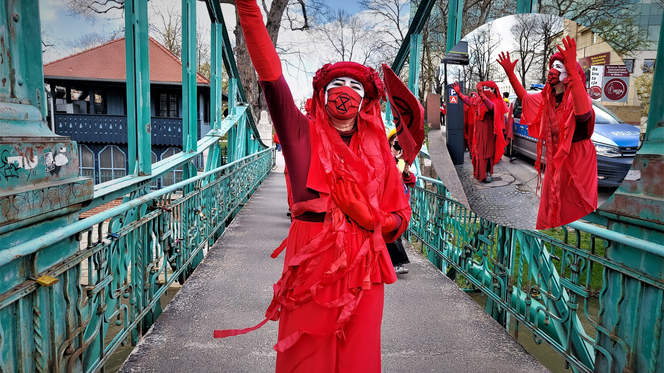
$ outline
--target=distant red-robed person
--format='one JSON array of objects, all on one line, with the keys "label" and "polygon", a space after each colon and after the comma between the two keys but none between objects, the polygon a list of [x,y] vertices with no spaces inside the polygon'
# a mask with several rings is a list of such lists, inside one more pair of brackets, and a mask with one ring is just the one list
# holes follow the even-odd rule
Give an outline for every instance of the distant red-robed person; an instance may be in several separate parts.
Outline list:
[{"label": "distant red-robed person", "polygon": [[505,146],[505,140],[503,134],[503,129],[505,124],[504,115],[508,110],[503,100],[498,87],[493,81],[478,82],[476,86],[479,100],[472,101],[460,92],[459,82],[455,82],[452,86],[464,103],[470,107],[476,108],[476,117],[474,122],[473,137],[472,141],[473,145],[473,150],[471,151],[474,177],[478,180],[488,183],[492,182],[493,166],[499,162]]},{"label": "distant red-robed person", "polygon": [[553,228],[582,218],[597,208],[597,161],[595,148],[591,140],[595,122],[595,114],[592,108],[592,102],[585,88],[586,75],[576,59],[576,44],[574,39],[568,36],[563,41],[563,47],[558,45],[559,52],[549,58],[549,70],[546,84],[542,92],[528,94],[515,75],[514,70],[517,60],[512,62],[508,53],[502,52],[497,61],[504,69],[510,82],[522,104],[521,124],[527,124],[529,135],[537,139],[537,157],[535,166],[541,178],[541,167],[542,149],[546,149],[545,158],[546,164],[544,178],[541,182],[541,197],[536,228],[541,229]]}]

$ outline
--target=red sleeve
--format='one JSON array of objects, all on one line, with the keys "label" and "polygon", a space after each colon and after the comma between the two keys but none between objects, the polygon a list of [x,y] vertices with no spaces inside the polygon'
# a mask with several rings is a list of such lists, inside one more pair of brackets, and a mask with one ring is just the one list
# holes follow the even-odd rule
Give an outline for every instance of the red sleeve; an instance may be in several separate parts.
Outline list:
[{"label": "red sleeve", "polygon": [[542,99],[542,93],[525,94],[522,100],[522,112],[520,122],[520,124],[529,125],[534,121],[536,116],[537,116]]},{"label": "red sleeve", "polygon": [[236,7],[249,54],[253,64],[261,80],[268,81],[275,81],[282,75],[281,62],[275,48],[263,22],[263,17],[255,0],[236,0]]},{"label": "red sleeve", "polygon": [[282,150],[289,173],[292,193],[294,203],[317,198],[319,194],[306,187],[311,157],[311,142],[309,134],[309,120],[295,105],[291,92],[283,76],[273,82],[259,81],[263,90],[270,115],[279,141],[282,146]]},{"label": "red sleeve", "polygon": [[407,175],[405,174],[407,173],[402,173],[402,177],[404,182],[406,185],[406,186],[411,187],[415,186],[416,182],[416,177],[412,172]]}]

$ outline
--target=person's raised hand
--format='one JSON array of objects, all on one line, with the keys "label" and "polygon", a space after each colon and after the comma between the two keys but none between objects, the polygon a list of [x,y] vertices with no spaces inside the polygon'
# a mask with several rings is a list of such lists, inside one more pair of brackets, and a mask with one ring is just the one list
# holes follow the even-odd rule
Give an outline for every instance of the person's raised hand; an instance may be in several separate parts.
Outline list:
[{"label": "person's raised hand", "polygon": [[481,95],[481,94],[483,90],[483,82],[478,82],[476,85],[477,92]]},{"label": "person's raised hand", "polygon": [[514,71],[516,64],[519,60],[517,59],[512,62],[510,58],[509,52],[501,52],[496,61],[502,66],[506,73],[514,72]]},{"label": "person's raised hand", "polygon": [[577,49],[575,39],[567,35],[562,41],[563,43],[564,49],[559,45],[556,46],[560,52],[563,56],[563,61],[568,74],[569,74],[571,70],[576,70],[576,63]]},{"label": "person's raised hand", "polygon": [[368,230],[373,230],[374,226],[374,220],[367,201],[364,197],[358,186],[354,182],[341,179],[338,179],[335,185],[331,192],[331,197],[340,210],[352,219],[359,225]]},{"label": "person's raised hand", "polygon": [[458,94],[460,93],[460,86],[459,82],[453,82],[455,83],[451,84],[451,88]]}]

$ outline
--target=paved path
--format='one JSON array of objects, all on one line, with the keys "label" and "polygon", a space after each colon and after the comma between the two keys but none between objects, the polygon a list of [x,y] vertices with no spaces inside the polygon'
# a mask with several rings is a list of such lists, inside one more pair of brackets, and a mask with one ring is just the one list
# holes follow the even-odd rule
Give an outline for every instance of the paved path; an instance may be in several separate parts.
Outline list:
[{"label": "paved path", "polygon": [[[445,137],[446,128],[442,127],[441,131],[429,131],[429,149],[433,165],[437,173],[452,195],[478,215],[493,222],[506,226],[519,229],[535,229],[540,200],[536,193],[537,183],[537,173],[534,168],[534,161],[518,155],[511,163],[508,157],[503,156],[500,162],[494,166],[493,181],[489,183],[480,182],[473,177],[473,167],[469,152],[464,152],[464,163],[460,165],[453,165],[447,149]],[[599,188],[598,199],[598,207],[614,193],[615,188]]]},{"label": "paved path", "polygon": [[[277,324],[273,322],[247,335],[218,340],[212,338],[213,330],[219,328],[241,328],[251,326],[261,321],[272,296],[272,285],[277,279],[282,266],[282,257],[275,260],[268,256],[287,234],[290,220],[286,217],[285,186],[283,172],[274,171],[267,179],[207,255],[123,365],[121,372],[159,373],[180,372],[193,373],[216,372],[273,372],[276,354],[272,348],[277,339]],[[456,285],[436,269],[419,253],[408,247],[410,274],[401,275],[395,284],[387,286],[382,333],[383,372],[456,372],[528,373],[548,371]]]}]

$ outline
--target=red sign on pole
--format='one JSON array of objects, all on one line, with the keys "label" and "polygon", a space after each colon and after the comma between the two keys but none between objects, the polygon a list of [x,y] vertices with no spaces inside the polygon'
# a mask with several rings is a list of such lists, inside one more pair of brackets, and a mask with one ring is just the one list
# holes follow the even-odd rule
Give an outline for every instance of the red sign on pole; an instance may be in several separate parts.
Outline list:
[{"label": "red sign on pole", "polygon": [[457,104],[458,102],[458,97],[456,96],[450,96],[450,103],[453,104]]},{"label": "red sign on pole", "polygon": [[614,79],[608,79],[604,84],[604,94],[607,99],[613,101],[622,101],[624,98],[626,102],[626,96],[628,92],[628,83],[622,79],[612,78]]}]

